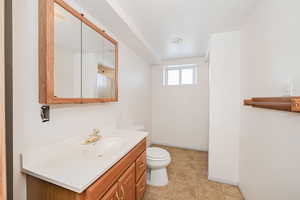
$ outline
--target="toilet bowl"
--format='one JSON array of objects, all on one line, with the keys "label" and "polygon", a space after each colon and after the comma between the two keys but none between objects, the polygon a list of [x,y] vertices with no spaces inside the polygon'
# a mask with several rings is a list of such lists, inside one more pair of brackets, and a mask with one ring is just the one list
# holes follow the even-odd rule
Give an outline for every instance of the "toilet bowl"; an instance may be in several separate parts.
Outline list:
[{"label": "toilet bowl", "polygon": [[154,186],[164,186],[168,184],[168,176],[166,167],[170,164],[171,160],[171,156],[170,156],[169,152],[161,148],[155,147],[151,147],[147,148],[147,164],[148,168],[147,177],[147,184]]}]

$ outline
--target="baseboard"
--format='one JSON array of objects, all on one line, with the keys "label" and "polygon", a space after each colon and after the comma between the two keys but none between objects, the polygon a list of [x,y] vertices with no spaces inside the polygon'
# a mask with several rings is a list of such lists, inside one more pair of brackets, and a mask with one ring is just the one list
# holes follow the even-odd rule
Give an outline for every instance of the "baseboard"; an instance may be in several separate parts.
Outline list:
[{"label": "baseboard", "polygon": [[199,151],[208,152],[208,149],[194,148],[187,147],[175,145],[171,145],[166,143],[155,142],[151,142],[151,146],[153,144],[167,146],[178,148],[180,148],[190,150],[195,150]]},{"label": "baseboard", "polygon": [[239,186],[239,184],[240,183],[236,182],[229,180],[222,179],[209,176],[208,175],[208,180],[221,183],[230,184],[230,185]]}]

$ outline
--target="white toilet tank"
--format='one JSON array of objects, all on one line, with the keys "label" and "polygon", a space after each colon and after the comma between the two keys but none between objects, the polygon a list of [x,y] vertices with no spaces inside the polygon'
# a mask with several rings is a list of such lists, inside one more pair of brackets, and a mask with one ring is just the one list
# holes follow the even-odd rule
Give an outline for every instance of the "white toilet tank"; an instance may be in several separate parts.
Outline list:
[{"label": "white toilet tank", "polygon": [[[140,124],[141,125],[134,125],[129,129],[133,130],[147,132],[147,131],[144,125]],[[146,142],[148,148],[151,144],[151,139],[150,134],[146,137]]]}]

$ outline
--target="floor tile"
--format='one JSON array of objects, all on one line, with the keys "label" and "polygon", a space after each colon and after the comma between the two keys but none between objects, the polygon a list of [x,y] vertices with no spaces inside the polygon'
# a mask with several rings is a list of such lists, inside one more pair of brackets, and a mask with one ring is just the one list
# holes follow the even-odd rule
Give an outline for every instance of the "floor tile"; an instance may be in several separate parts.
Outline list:
[{"label": "floor tile", "polygon": [[208,180],[208,153],[199,151],[189,150],[178,148],[159,145],[154,145],[165,149],[169,151],[172,157],[172,161],[166,170],[168,170],[169,182],[168,186],[162,187],[157,187],[147,186],[147,190],[143,200],[244,200],[238,188],[234,186],[219,183]]},{"label": "floor tile", "polygon": [[240,191],[238,187],[230,185],[224,184],[222,184],[222,189],[224,193],[224,194],[232,196],[239,198],[242,198],[242,196]]},{"label": "floor tile", "polygon": [[225,196],[225,200],[244,200],[244,198],[242,197],[237,197],[229,196]]}]

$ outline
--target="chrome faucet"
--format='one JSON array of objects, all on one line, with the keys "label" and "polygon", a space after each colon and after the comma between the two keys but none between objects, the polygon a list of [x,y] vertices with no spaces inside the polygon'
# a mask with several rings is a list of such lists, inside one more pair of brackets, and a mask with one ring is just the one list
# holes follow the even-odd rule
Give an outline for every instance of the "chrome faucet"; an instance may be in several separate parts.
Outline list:
[{"label": "chrome faucet", "polygon": [[101,139],[103,137],[99,134],[100,132],[100,130],[98,129],[93,129],[93,131],[89,136],[84,142],[84,144],[90,144],[95,143]]}]

